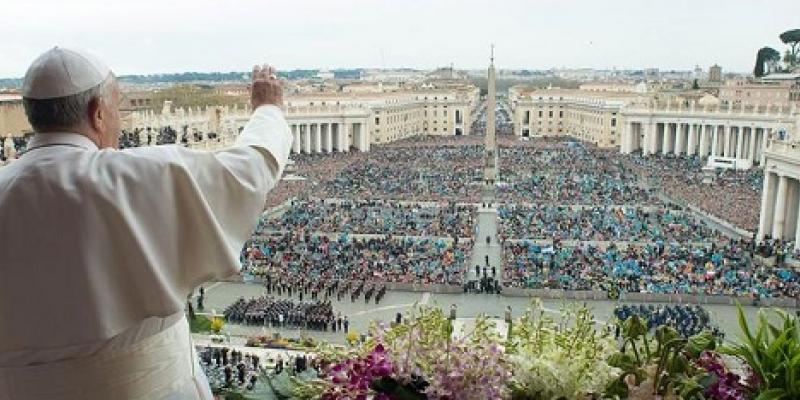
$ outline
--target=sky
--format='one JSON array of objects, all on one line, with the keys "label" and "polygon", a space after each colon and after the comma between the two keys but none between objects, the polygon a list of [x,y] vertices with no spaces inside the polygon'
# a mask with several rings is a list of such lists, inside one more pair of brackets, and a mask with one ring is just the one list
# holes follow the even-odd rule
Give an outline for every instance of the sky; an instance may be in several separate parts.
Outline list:
[{"label": "sky", "polygon": [[796,0],[528,0],[297,0],[283,1],[259,0],[127,0],[0,0],[0,78],[21,77],[35,56],[56,45],[86,49],[107,62],[118,75],[206,71],[247,71],[256,63],[272,63],[280,69],[386,68],[405,67],[428,69],[452,64],[459,69],[486,68],[490,44],[494,43],[497,68],[520,69],[578,68],[619,69],[661,68],[687,70],[699,64],[704,70],[717,62],[726,71],[751,72],[758,48],[768,45],[782,52],[785,48],[777,36],[783,31],[800,27],[800,1]]}]

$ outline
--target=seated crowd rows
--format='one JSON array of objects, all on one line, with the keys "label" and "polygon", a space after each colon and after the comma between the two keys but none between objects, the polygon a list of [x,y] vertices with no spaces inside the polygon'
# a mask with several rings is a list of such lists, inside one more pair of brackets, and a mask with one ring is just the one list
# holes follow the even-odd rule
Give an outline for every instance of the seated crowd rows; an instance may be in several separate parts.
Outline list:
[{"label": "seated crowd rows", "polygon": [[648,179],[653,186],[661,188],[666,194],[685,203],[693,205],[706,212],[730,222],[734,225],[747,230],[755,231],[758,223],[763,182],[763,170],[755,168],[746,171],[720,170],[710,171],[711,183],[702,183],[707,174],[702,169],[705,164],[701,157],[680,157],[660,155],[651,155],[647,157],[632,155],[623,158],[630,169],[637,171]]},{"label": "seated crowd rows", "polygon": [[606,249],[586,243],[573,247],[564,246],[558,241],[552,244],[539,244],[529,241],[506,243],[504,248],[505,276],[505,285],[528,288],[545,288],[575,290],[591,290],[645,293],[707,295],[727,295],[757,298],[768,297],[783,297],[796,298],[800,293],[800,275],[790,267],[781,265],[773,266],[758,266],[751,260],[757,248],[751,242],[731,241],[702,245],[655,243],[618,247],[612,244]]},{"label": "seated crowd rows", "polygon": [[328,279],[415,283],[442,283],[461,284],[464,265],[468,260],[472,245],[470,240],[453,241],[442,238],[420,238],[384,237],[358,238],[346,234],[334,235],[325,235],[297,232],[272,235],[256,235],[247,243],[243,253],[244,263],[253,272],[263,274],[269,273],[286,276],[302,276],[313,279]]},{"label": "seated crowd rows", "polygon": [[498,194],[500,202],[562,204],[601,205],[657,204],[652,192],[642,186],[636,176],[624,169],[614,153],[573,144],[564,148],[555,148],[544,150],[538,148],[518,147],[501,150]]},{"label": "seated crowd rows", "polygon": [[378,200],[334,201],[314,200],[310,201],[293,201],[290,207],[280,217],[266,221],[262,229],[274,231],[293,231],[299,229],[307,231],[332,233],[337,232],[356,234],[383,234],[389,232],[395,235],[409,236],[468,237],[472,235],[476,208],[472,206],[460,206],[453,203],[446,206],[411,204],[403,204]]},{"label": "seated crowd rows", "polygon": [[512,205],[499,207],[498,214],[501,224],[501,236],[518,239],[552,239],[590,241],[621,241],[644,242],[658,241],[673,242],[703,242],[721,238],[720,232],[710,229],[687,213],[664,208],[620,207],[595,207],[543,205],[519,206]]}]

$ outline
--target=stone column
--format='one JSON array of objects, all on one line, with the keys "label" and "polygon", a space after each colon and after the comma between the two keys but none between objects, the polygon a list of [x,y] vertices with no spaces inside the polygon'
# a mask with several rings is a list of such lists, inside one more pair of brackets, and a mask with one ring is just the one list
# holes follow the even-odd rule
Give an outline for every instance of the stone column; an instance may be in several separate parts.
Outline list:
[{"label": "stone column", "polygon": [[744,146],[744,128],[745,127],[742,126],[738,127],[737,138],[737,147],[736,158],[743,159],[745,158],[743,153],[744,149],[743,144]]},{"label": "stone column", "polygon": [[311,154],[312,149],[311,144],[311,140],[310,129],[311,125],[307,123],[303,125],[305,129],[302,133],[303,137],[303,151],[307,154]]},{"label": "stone column", "polygon": [[329,128],[331,135],[331,139],[334,151],[338,152],[342,152],[341,139],[339,134],[340,128],[339,123],[330,123]]},{"label": "stone column", "polygon": [[711,156],[718,156],[719,138],[719,126],[714,125],[716,126],[712,126],[711,132],[712,136],[712,143]]},{"label": "stone column", "polygon": [[620,154],[630,154],[631,142],[630,132],[631,130],[630,126],[632,122],[626,122],[623,124],[623,128],[620,135],[621,140],[620,141]]},{"label": "stone column", "polygon": [[323,125],[325,127],[324,131],[325,143],[325,150],[328,154],[333,152],[333,136],[331,131],[332,127],[331,123],[327,123]]},{"label": "stone column", "polygon": [[759,128],[753,127],[750,130],[749,141],[748,146],[749,144],[748,158],[754,165],[756,161],[755,154],[756,149],[757,129]]},{"label": "stone column", "polygon": [[730,142],[729,137],[730,129],[727,125],[722,125],[722,151],[720,155],[724,157],[729,157],[729,148]]},{"label": "stone column", "polygon": [[759,220],[759,226],[757,236],[757,240],[759,241],[763,240],[766,235],[771,233],[775,197],[775,174],[766,170],[764,173],[761,204],[761,208]]},{"label": "stone column", "polygon": [[339,123],[339,141],[342,151],[346,152],[349,151],[350,146],[349,143],[349,123]]},{"label": "stone column", "polygon": [[683,151],[683,146],[685,141],[683,134],[683,125],[679,122],[675,124],[675,143],[673,143],[674,147],[674,153],[676,156],[681,154]]},{"label": "stone column", "polygon": [[706,157],[708,154],[707,146],[708,148],[708,140],[707,135],[708,133],[705,124],[698,125],[698,130],[700,137],[700,141],[699,150],[698,154],[702,157]]},{"label": "stone column", "polygon": [[783,233],[786,213],[786,203],[788,180],[787,176],[779,176],[778,181],[778,187],[776,197],[773,222],[772,231],[772,237],[779,239],[783,237]]},{"label": "stone column", "polygon": [[797,211],[798,218],[797,223],[795,228],[794,249],[797,250],[800,246],[800,200],[798,203],[798,213]]},{"label": "stone column", "polygon": [[294,154],[300,153],[301,149],[301,141],[299,129],[299,125],[294,124],[290,127],[292,128],[293,137],[292,150]]},{"label": "stone column", "polygon": [[649,124],[649,128],[650,136],[649,134],[650,154],[655,155],[657,151],[657,147],[658,135],[657,137],[658,129],[658,123],[654,122]]},{"label": "stone column", "polygon": [[322,153],[322,143],[321,128],[321,124],[315,124],[311,126],[316,129],[312,129],[312,137],[313,151],[317,153]]},{"label": "stone column", "polygon": [[687,156],[693,156],[696,152],[696,138],[697,130],[698,126],[694,124],[688,124],[688,139],[687,152]]},{"label": "stone column", "polygon": [[641,126],[642,136],[642,156],[646,156],[652,153],[650,151],[651,147],[651,131],[649,127],[650,123],[642,122]]},{"label": "stone column", "polygon": [[369,142],[367,136],[366,128],[364,123],[359,123],[354,126],[354,128],[357,133],[356,139],[357,141],[356,146],[358,147],[359,151],[364,152],[369,151]]},{"label": "stone column", "polygon": [[671,133],[670,135],[670,124],[668,123],[664,123],[663,127],[662,150],[662,155],[666,155],[668,154],[670,150],[669,151],[670,146],[669,145]]}]

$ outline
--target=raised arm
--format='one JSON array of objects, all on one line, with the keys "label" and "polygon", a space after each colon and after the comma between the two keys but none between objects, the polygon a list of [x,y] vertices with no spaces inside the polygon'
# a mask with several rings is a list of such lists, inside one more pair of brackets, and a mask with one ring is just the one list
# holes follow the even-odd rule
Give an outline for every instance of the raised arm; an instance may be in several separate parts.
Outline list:
[{"label": "raised arm", "polygon": [[[138,209],[151,209],[155,215],[142,223],[155,224],[144,231],[160,233],[150,237],[139,237],[140,241],[159,241],[160,246],[146,246],[164,254],[150,255],[175,269],[169,268],[169,279],[177,290],[183,291],[211,278],[221,278],[238,271],[240,252],[244,243],[251,235],[263,210],[267,194],[277,183],[286,164],[291,146],[292,136],[282,113],[282,88],[270,66],[254,68],[252,84],[252,116],[231,148],[213,152],[194,150],[176,146],[155,146],[138,148],[123,152],[136,167],[130,171],[131,179],[146,179],[157,188],[164,188],[162,193],[143,193],[137,200],[147,204],[140,204]],[[130,164],[114,162],[116,166]]]}]

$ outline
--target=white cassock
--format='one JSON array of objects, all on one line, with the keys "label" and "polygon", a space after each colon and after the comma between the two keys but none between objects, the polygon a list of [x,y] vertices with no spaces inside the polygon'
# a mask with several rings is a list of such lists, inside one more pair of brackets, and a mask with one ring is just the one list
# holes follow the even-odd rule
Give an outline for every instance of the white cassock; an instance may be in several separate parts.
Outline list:
[{"label": "white cassock", "polygon": [[232,148],[216,152],[196,151],[177,146],[154,146],[126,150],[98,149],[88,138],[75,134],[35,134],[26,155],[0,170],[0,400],[208,399],[212,396],[196,360],[184,311],[185,300],[194,287],[213,278],[223,278],[239,271],[241,248],[252,233],[265,204],[266,193],[278,182],[288,157],[292,136],[279,108],[262,105],[254,113]]}]

